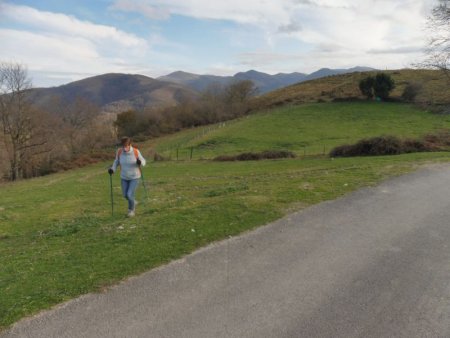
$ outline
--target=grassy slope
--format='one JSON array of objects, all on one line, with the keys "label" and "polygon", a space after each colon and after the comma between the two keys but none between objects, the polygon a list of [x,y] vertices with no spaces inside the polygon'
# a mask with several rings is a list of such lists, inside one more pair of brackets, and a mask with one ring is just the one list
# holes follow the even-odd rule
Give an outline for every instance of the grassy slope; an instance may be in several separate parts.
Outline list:
[{"label": "grassy slope", "polygon": [[230,154],[248,151],[257,151],[278,149],[295,151],[298,155],[306,155],[322,154],[329,151],[337,145],[354,142],[365,137],[385,135],[391,134],[403,137],[419,137],[431,131],[450,126],[450,116],[443,115],[437,116],[405,104],[387,103],[356,102],[346,103],[307,104],[300,107],[294,106],[280,108],[226,123],[224,127],[208,127],[201,130],[191,130],[161,139],[156,143],[155,148],[167,156],[176,157],[175,148],[179,147],[179,159],[186,159],[190,154],[190,148],[193,147],[193,158],[212,158],[219,155]]},{"label": "grassy slope", "polygon": [[[351,97],[356,97],[363,98],[358,88],[359,81],[369,75],[374,75],[378,72],[364,72],[362,73],[353,73],[323,78],[294,85],[271,92],[256,99],[253,104],[256,110],[258,109],[292,103],[294,104],[303,103],[308,103],[322,101],[328,102],[339,98],[344,99]],[[420,70],[404,69],[402,70],[387,70],[383,72],[391,75],[395,82],[396,86],[390,95],[394,98],[400,98],[407,83],[417,83],[422,85],[422,89],[416,100],[418,102],[427,102],[435,104],[450,104],[450,83],[448,78],[442,72],[430,70]]]},{"label": "grassy slope", "polygon": [[[109,182],[105,164],[98,165],[0,187],[0,327],[4,327],[24,316],[84,293],[100,289],[125,277],[160,265],[206,244],[269,222],[287,213],[321,201],[335,198],[362,186],[372,185],[385,178],[410,171],[416,164],[432,161],[447,161],[449,153],[432,153],[384,157],[339,159],[333,160],[323,157],[302,159],[237,163],[217,163],[206,161],[152,163],[144,171],[150,190],[150,201],[145,202],[142,186],[138,192],[138,216],[132,220],[124,218],[125,204],[120,196],[119,177],[114,175],[114,194],[117,208],[115,218],[110,217]],[[279,147],[281,142],[293,144],[284,146],[298,151],[305,142],[311,145],[319,143],[316,152],[325,144],[330,147],[346,140],[373,133],[389,133],[409,136],[420,135],[434,128],[450,126],[448,118],[426,114],[402,105],[361,105],[338,104],[334,105],[316,105],[283,109],[233,122],[222,128],[212,128],[204,135],[204,129],[187,131],[158,141],[158,147],[169,147],[181,143],[198,147],[206,142],[229,135],[232,143],[218,143],[216,147],[208,147],[208,155],[245,150],[251,145],[253,150]]]}]

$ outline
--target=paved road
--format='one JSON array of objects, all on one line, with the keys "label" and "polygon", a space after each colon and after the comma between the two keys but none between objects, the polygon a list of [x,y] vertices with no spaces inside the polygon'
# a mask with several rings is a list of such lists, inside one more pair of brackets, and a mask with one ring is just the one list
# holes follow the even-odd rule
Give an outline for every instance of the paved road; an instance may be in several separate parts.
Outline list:
[{"label": "paved road", "polygon": [[364,189],[335,201],[320,204],[247,234],[211,246],[164,267],[131,279],[103,293],[84,296],[33,318],[22,321],[0,337],[193,337],[346,337],[450,337],[450,165],[441,165],[388,181],[376,188]]}]

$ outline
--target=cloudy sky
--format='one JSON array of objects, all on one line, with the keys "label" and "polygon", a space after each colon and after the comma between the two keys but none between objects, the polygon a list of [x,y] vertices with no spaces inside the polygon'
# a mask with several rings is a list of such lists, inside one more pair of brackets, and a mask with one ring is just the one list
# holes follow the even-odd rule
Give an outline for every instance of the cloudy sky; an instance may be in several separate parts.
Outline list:
[{"label": "cloudy sky", "polygon": [[35,86],[54,86],[90,76],[111,72],[137,73],[155,77],[179,70],[203,74],[231,75],[239,71],[254,69],[272,74],[295,71],[309,73],[323,67],[336,68],[347,68],[355,66],[369,66],[380,69],[406,68],[421,57],[426,41],[425,21],[437,0],[169,0],[0,0],[0,61],[19,62],[26,65]]}]

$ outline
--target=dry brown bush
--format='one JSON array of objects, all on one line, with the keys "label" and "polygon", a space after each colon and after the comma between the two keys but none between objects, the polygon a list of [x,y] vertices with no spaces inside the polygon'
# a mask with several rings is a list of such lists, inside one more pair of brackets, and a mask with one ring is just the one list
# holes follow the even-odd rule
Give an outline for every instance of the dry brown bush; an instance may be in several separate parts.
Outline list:
[{"label": "dry brown bush", "polygon": [[331,150],[329,155],[332,157],[370,156],[387,155],[393,155],[416,152],[439,151],[449,147],[450,145],[450,132],[447,130],[443,130],[433,134],[429,134],[420,139],[403,139],[393,136],[385,136],[375,137],[367,139],[363,139],[354,144],[351,144],[339,146]]},{"label": "dry brown bush", "polygon": [[243,153],[236,155],[222,155],[217,157],[212,160],[216,161],[244,161],[257,160],[270,159],[291,158],[295,158],[295,153],[288,151],[278,151],[275,150],[271,151],[265,151],[258,153],[251,152]]}]

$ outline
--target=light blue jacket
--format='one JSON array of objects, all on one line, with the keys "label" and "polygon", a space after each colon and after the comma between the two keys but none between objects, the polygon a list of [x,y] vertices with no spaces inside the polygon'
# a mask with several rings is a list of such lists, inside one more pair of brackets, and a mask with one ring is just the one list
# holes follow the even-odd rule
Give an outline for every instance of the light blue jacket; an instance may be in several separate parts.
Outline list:
[{"label": "light blue jacket", "polygon": [[[134,148],[130,145],[130,149],[127,153],[123,148],[119,148],[116,153],[116,157],[114,162],[112,166],[114,173],[120,164],[121,170],[121,178],[127,180],[140,179],[141,175],[140,169],[136,162],[137,160],[134,152]],[[135,149],[137,150],[138,157],[141,162],[141,166],[146,166],[146,161],[141,154],[139,150]],[[121,151],[120,156],[118,155]]]}]

